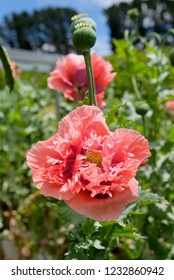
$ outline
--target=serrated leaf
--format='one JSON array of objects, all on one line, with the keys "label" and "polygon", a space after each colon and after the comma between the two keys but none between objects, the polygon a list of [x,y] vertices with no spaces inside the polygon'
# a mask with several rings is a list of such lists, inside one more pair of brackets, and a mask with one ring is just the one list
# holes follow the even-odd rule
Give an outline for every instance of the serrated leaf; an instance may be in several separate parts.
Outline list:
[{"label": "serrated leaf", "polygon": [[118,220],[118,223],[122,226],[124,226],[126,223],[125,219],[126,220],[128,216],[137,205],[137,202],[132,202],[134,203],[129,204],[121,215]]},{"label": "serrated leaf", "polygon": [[[134,202],[128,205],[120,217],[119,216],[118,223],[123,226],[126,224],[126,220],[128,217],[128,216],[132,214],[137,215],[141,214],[143,213],[138,210],[136,208],[138,204],[142,205],[146,204],[145,205],[159,202],[163,202],[167,203],[167,200],[166,202],[165,198],[159,196],[158,194],[150,192],[150,190],[143,190],[145,191],[140,191],[138,199]],[[135,211],[133,210],[134,208],[135,210]]]},{"label": "serrated leaf", "polygon": [[155,193],[153,193],[149,190],[144,190],[142,191],[141,191],[137,200],[138,203],[141,204],[149,204],[159,202],[165,202],[165,203],[167,202],[164,197],[162,197]]},{"label": "serrated leaf", "polygon": [[10,92],[13,90],[15,81],[12,69],[11,70],[11,66],[10,59],[6,50],[5,47],[0,44],[0,58],[2,61],[3,67],[5,72],[6,82],[10,90]]}]

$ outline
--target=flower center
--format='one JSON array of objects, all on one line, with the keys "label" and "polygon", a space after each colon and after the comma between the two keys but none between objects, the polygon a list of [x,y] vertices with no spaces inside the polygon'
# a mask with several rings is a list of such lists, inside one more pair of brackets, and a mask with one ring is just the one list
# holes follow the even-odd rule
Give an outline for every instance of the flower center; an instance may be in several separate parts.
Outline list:
[{"label": "flower center", "polygon": [[100,166],[102,161],[102,157],[100,153],[96,151],[90,151],[90,149],[87,153],[87,161],[88,161],[97,165],[98,166]]}]

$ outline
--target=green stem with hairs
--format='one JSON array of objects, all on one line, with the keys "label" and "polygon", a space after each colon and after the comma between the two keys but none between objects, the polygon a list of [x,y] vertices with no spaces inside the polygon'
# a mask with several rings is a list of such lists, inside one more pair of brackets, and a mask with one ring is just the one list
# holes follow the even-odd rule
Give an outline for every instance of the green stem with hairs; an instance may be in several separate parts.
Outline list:
[{"label": "green stem with hairs", "polygon": [[89,97],[90,105],[94,105],[97,106],[96,94],[95,87],[95,83],[93,73],[92,67],[91,63],[90,52],[89,50],[86,50],[82,52],[83,55],[85,60],[87,75],[88,81],[89,93]]}]

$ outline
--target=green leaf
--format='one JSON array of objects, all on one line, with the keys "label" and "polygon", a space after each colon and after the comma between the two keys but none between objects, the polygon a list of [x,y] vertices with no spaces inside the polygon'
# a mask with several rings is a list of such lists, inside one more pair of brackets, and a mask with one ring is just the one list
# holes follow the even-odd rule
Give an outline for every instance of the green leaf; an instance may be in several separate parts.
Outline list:
[{"label": "green leaf", "polygon": [[118,220],[118,223],[123,226],[126,225],[126,221],[128,217],[131,213],[133,209],[137,206],[137,202],[132,202],[134,203],[129,204],[121,215]]},{"label": "green leaf", "polygon": [[164,197],[162,197],[155,193],[153,193],[149,190],[144,190],[140,192],[137,202],[140,204],[149,204],[159,202],[163,202],[167,203],[167,202]]},{"label": "green leaf", "polygon": [[62,201],[59,201],[58,206],[58,211],[59,215],[60,215],[65,218],[68,222],[73,223],[75,225],[80,223],[84,221],[85,217],[84,216],[79,214],[72,209],[68,206]]},{"label": "green leaf", "polygon": [[11,70],[11,66],[10,59],[6,50],[5,47],[0,44],[0,58],[2,61],[3,67],[5,72],[6,82],[10,90],[10,92],[13,90],[15,81],[12,69]]},{"label": "green leaf", "polygon": [[174,125],[172,125],[170,131],[169,130],[167,138],[170,142],[174,142]]},{"label": "green leaf", "polygon": [[127,217],[133,214],[134,215],[138,215],[143,213],[139,211],[141,210],[137,210],[138,203],[140,205],[144,205],[162,202],[166,204],[167,204],[167,202],[164,197],[160,197],[158,194],[154,193],[153,193],[149,190],[144,190],[139,192],[139,196],[137,200],[134,202],[128,205],[120,217],[119,216],[118,223],[123,226],[126,224],[126,220],[129,218]]},{"label": "green leaf", "polygon": [[123,107],[127,104],[123,103],[125,104],[113,105],[112,107],[105,117],[106,119],[107,126],[108,125],[109,125],[114,121],[114,117],[115,118],[119,108],[122,107]]}]

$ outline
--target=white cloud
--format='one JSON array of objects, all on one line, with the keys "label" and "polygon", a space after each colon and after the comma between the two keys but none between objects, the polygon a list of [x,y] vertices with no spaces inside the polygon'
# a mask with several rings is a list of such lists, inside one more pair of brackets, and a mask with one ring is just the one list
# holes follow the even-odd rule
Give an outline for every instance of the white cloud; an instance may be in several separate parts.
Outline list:
[{"label": "white cloud", "polygon": [[111,54],[112,53],[110,44],[108,38],[109,40],[108,36],[98,36],[97,39],[95,46],[94,45],[93,50],[97,52],[99,55],[103,56],[107,56]]},{"label": "white cloud", "polygon": [[115,4],[119,4],[120,2],[124,2],[129,3],[133,1],[131,0],[91,0],[93,1],[88,0],[88,2],[94,2],[98,4],[103,8],[106,8],[111,6]]}]

